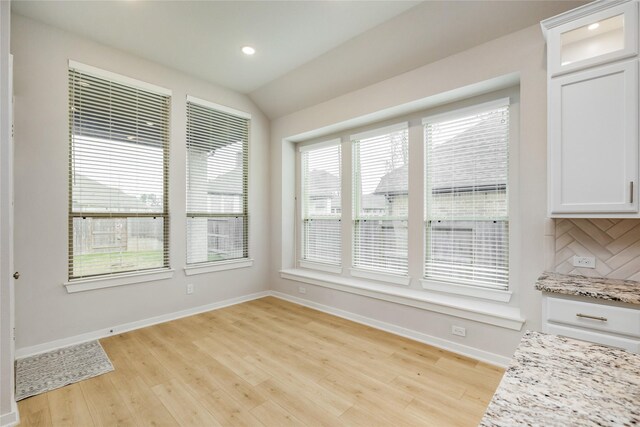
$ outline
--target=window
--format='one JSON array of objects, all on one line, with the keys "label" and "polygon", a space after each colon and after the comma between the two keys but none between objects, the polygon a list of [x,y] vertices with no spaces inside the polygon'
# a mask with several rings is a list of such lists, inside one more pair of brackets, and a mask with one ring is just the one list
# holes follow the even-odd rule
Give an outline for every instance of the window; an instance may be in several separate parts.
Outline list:
[{"label": "window", "polygon": [[426,167],[425,180],[425,278],[500,290],[508,289],[508,240],[509,228],[508,205],[508,167],[509,111],[508,103],[504,101],[499,104],[425,120]]},{"label": "window", "polygon": [[[169,267],[168,212],[168,137],[170,96],[167,91],[145,88],[152,86],[122,77],[119,79],[105,72],[100,73],[86,66],[70,62],[69,77],[70,160],[69,227],[70,239],[68,273],[70,279],[74,279]],[[132,84],[120,82],[127,80]]]},{"label": "window", "polygon": [[351,136],[353,147],[353,187],[354,219],[353,263],[354,267],[404,276],[408,274],[408,250],[407,245],[408,229],[408,125],[402,124]]},{"label": "window", "polygon": [[301,155],[302,177],[302,260],[337,265],[341,265],[341,205],[341,154],[340,139],[308,147],[303,147]]},{"label": "window", "polygon": [[247,198],[248,176],[248,151],[250,116],[245,113],[194,98],[188,97],[187,106],[187,264],[208,263],[230,260],[248,258],[248,211]]}]

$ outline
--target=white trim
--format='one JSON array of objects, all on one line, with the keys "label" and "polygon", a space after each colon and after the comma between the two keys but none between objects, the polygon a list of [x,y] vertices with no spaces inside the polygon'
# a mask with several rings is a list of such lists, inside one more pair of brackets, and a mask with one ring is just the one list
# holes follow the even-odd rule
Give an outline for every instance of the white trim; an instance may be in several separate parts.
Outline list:
[{"label": "white trim", "polygon": [[16,358],[19,359],[64,347],[102,338],[154,325],[161,323],[210,311],[262,298],[270,295],[269,290],[255,293],[225,300],[153,317],[137,321],[121,324],[110,328],[106,328],[70,337],[60,339],[32,346],[20,348],[16,350]]},{"label": "white trim", "polygon": [[327,272],[331,273],[340,274],[342,273],[342,267],[338,265],[325,264],[325,263],[312,262],[300,259],[298,263],[300,267],[314,270],[318,270]]},{"label": "white trim", "polygon": [[188,265],[184,267],[185,275],[189,276],[199,274],[235,269],[251,267],[253,264],[253,259],[242,259],[238,260],[221,261],[213,263],[204,263],[198,264]]},{"label": "white trim", "polygon": [[356,268],[352,268],[350,271],[351,276],[365,279],[374,280],[385,283],[398,284],[398,285],[409,286],[411,279],[409,276],[401,276],[377,271],[360,269]]},{"label": "white trim", "polygon": [[16,402],[12,399],[11,404],[12,407],[11,412],[0,415],[0,427],[11,427],[19,424],[20,422],[19,410]]},{"label": "white trim", "polygon": [[445,350],[473,358],[477,360],[501,367],[507,367],[511,359],[507,357],[443,339],[392,324],[384,322],[363,316],[347,311],[320,304],[312,301],[296,297],[276,291],[271,291],[271,296],[284,300],[320,311],[358,323],[362,324],[400,336]]},{"label": "white trim", "polygon": [[139,88],[145,90],[168,96],[172,96],[172,90],[165,88],[126,76],[85,64],[69,59],[68,64],[69,68],[70,68],[116,82]]},{"label": "white trim", "polygon": [[15,344],[15,281],[12,276],[15,267],[14,262],[14,194],[14,147],[15,143],[12,130],[14,119],[13,57],[10,52],[11,26],[11,6],[9,1],[0,3],[0,237],[0,273],[0,354],[0,425],[5,426],[16,425],[20,419],[15,400],[15,368],[14,364]]},{"label": "white trim", "polygon": [[340,138],[336,138],[328,140],[321,142],[304,145],[299,145],[297,149],[301,152],[304,152],[318,149],[331,147],[340,145],[342,142]]},{"label": "white trim", "polygon": [[423,289],[452,294],[468,296],[507,303],[509,302],[512,296],[512,292],[508,291],[484,288],[468,285],[435,281],[431,279],[420,279]]},{"label": "white trim", "polygon": [[187,102],[189,102],[213,109],[219,111],[227,113],[238,117],[247,119],[251,119],[252,117],[250,113],[235,109],[234,108],[215,103],[205,100],[189,95],[187,95],[186,98]]},{"label": "white trim", "polygon": [[425,125],[427,124],[445,120],[453,120],[457,118],[462,117],[503,107],[510,105],[510,97],[506,97],[500,99],[470,106],[442,113],[427,116],[422,119],[422,124]]},{"label": "white trim", "polygon": [[72,293],[118,286],[141,283],[160,280],[169,279],[173,277],[174,269],[159,269],[157,270],[143,271],[137,272],[108,275],[92,278],[86,278],[72,279],[67,282],[63,283],[68,293]]},{"label": "white trim", "polygon": [[370,138],[408,129],[408,123],[407,121],[395,124],[374,129],[350,135],[350,141],[356,141]]},{"label": "white trim", "polygon": [[519,332],[526,320],[522,318],[519,308],[507,306],[503,304],[424,291],[406,288],[402,288],[360,280],[297,269],[280,270],[281,278],[310,284],[336,290],[422,309],[514,330]]}]

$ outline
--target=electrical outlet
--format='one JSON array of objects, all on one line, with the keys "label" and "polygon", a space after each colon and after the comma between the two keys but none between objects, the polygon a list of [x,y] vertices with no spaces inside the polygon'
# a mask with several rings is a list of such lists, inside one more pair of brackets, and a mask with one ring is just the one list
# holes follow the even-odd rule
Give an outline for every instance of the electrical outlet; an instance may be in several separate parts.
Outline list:
[{"label": "electrical outlet", "polygon": [[455,335],[463,337],[466,337],[466,328],[459,326],[455,326],[454,324],[451,328],[451,332],[454,336]]},{"label": "electrical outlet", "polygon": [[189,294],[193,294],[194,290],[194,285],[192,284],[187,284],[186,287],[186,294],[191,295]]},{"label": "electrical outlet", "polygon": [[306,288],[301,286],[298,287],[298,292],[301,294],[306,294]]},{"label": "electrical outlet", "polygon": [[595,268],[596,264],[595,257],[588,257],[574,256],[573,259],[573,266],[577,267],[586,268]]}]

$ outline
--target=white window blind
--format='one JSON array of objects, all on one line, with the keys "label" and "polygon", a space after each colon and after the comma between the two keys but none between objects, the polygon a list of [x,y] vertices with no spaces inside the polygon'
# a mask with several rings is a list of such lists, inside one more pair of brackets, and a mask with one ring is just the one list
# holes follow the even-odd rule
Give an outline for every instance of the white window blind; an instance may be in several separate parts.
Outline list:
[{"label": "white window blind", "polygon": [[69,116],[70,120],[69,249],[68,275],[70,279],[159,268],[169,267],[168,163],[169,96],[119,82],[70,66],[69,73]]},{"label": "white window blind", "polygon": [[502,103],[464,114],[425,121],[426,166],[425,187],[425,234],[426,238],[425,277],[438,280],[506,291],[508,284],[509,219],[508,214],[508,172],[509,106]]},{"label": "white window blind", "polygon": [[353,261],[354,267],[399,275],[408,275],[407,229],[408,221],[408,132],[406,123],[400,125],[352,136],[353,148],[353,188],[354,220]]},{"label": "white window blind", "polygon": [[187,264],[203,263],[248,258],[248,207],[247,203],[248,171],[248,152],[250,117],[244,113],[236,113],[225,107],[218,107],[189,97],[187,106]]},{"label": "white window blind", "polygon": [[337,265],[341,265],[341,217],[342,213],[341,202],[341,152],[340,141],[336,140],[332,145],[323,144],[315,148],[306,148],[301,152],[302,179],[302,260]]}]

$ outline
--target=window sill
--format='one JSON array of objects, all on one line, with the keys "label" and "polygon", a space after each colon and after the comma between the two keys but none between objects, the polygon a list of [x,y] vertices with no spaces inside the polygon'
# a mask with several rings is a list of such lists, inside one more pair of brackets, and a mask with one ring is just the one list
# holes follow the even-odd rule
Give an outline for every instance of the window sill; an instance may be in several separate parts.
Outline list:
[{"label": "window sill", "polygon": [[420,279],[423,289],[433,291],[442,292],[442,293],[459,295],[506,303],[510,301],[512,294],[510,291],[505,291],[481,288],[453,283],[444,282],[428,279]]},{"label": "window sill", "polygon": [[174,269],[159,269],[140,272],[116,274],[108,276],[102,276],[94,278],[78,279],[73,279],[64,283],[68,293],[74,293],[78,292],[119,286],[168,279],[173,277]]},{"label": "window sill", "polygon": [[502,303],[483,301],[476,298],[465,298],[460,296],[444,295],[432,292],[396,287],[352,278],[333,276],[326,274],[296,269],[280,270],[280,276],[285,279],[297,281],[332,289],[382,300],[458,317],[509,329],[520,331],[525,321],[521,316],[519,308],[507,306]]},{"label": "window sill", "polygon": [[400,276],[382,272],[378,272],[373,270],[367,270],[352,268],[350,271],[352,277],[362,278],[382,282],[406,286],[410,286],[410,277],[406,276]]},{"label": "window sill", "polygon": [[239,259],[241,260],[219,261],[221,262],[209,263],[195,264],[184,267],[185,275],[189,276],[194,275],[227,270],[251,267],[253,264],[253,259]]},{"label": "window sill", "polygon": [[342,274],[342,267],[338,265],[334,265],[315,262],[308,261],[304,260],[299,260],[298,265],[302,268],[327,272],[337,274]]}]

